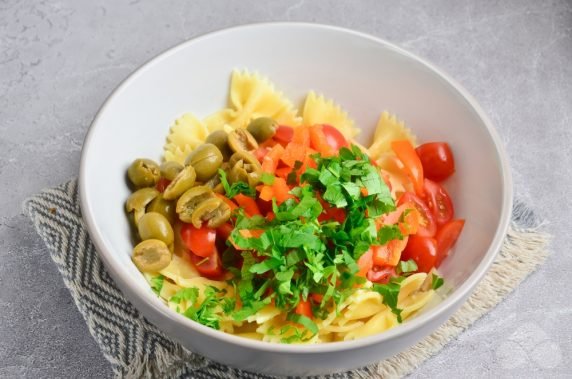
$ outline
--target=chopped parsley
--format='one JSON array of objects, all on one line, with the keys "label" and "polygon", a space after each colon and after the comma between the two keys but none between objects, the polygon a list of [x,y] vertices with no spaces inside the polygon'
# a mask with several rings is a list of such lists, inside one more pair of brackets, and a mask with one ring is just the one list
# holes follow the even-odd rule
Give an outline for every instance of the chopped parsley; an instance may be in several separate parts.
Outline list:
[{"label": "chopped parsley", "polygon": [[[288,184],[298,184],[289,193],[294,196],[279,204],[272,202],[274,218],[270,220],[258,215],[248,217],[240,207],[233,215],[233,228],[222,261],[225,269],[233,275],[227,282],[234,287],[235,297],[240,300],[240,307],[236,307],[236,300],[223,297],[220,290],[209,286],[204,291],[204,300],[198,304],[199,292],[196,288],[183,289],[171,297],[170,302],[180,304],[184,299],[186,307],[183,314],[194,320],[218,329],[221,317],[225,315],[240,323],[272,303],[287,314],[287,319],[300,327],[289,324],[275,331],[286,343],[308,340],[318,333],[316,323],[310,318],[294,312],[301,300],[308,301],[310,295],[320,294],[320,303],[312,302],[313,317],[324,318],[332,311],[338,311],[340,306],[366,279],[358,274],[358,260],[373,245],[383,245],[394,239],[404,239],[398,225],[379,225],[375,222],[380,216],[397,209],[389,189],[367,156],[356,146],[342,148],[337,156],[324,157],[312,155],[316,165],[301,172],[302,162],[297,161],[287,179]],[[388,284],[374,284],[372,288],[383,296],[383,301],[401,321],[401,311],[397,306],[400,284],[405,276],[391,278]],[[227,197],[231,198],[240,193],[255,197],[256,191],[243,182],[229,183],[223,170],[218,171]],[[413,260],[400,262],[396,269],[399,275],[411,273],[418,269]],[[274,175],[265,173],[260,176],[263,184],[272,185],[275,179]],[[433,277],[433,289],[442,285],[442,279]],[[340,213],[344,217],[335,217],[331,215]]]},{"label": "chopped parsley", "polygon": [[240,181],[236,182],[231,185],[229,184],[225,170],[219,169],[218,171],[220,178],[222,184],[225,191],[226,196],[231,199],[237,195],[241,193],[247,196],[254,197],[256,196],[256,192],[254,188],[250,187],[247,183]]},{"label": "chopped parsley", "polygon": [[444,283],[444,279],[438,275],[434,273],[432,273],[432,281],[431,288],[435,290],[441,287]]},{"label": "chopped parsley", "polygon": [[161,274],[152,278],[151,277],[150,283],[152,290],[158,295],[159,295],[162,289],[165,277]]}]

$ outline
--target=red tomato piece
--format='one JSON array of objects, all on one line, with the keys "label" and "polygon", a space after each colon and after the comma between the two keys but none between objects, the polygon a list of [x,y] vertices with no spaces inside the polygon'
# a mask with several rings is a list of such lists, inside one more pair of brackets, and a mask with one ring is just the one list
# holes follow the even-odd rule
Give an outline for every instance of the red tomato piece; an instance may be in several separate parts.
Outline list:
[{"label": "red tomato piece", "polygon": [[217,234],[218,235],[216,236],[225,241],[230,237],[230,235],[234,228],[231,224],[227,222],[216,229]]},{"label": "red tomato piece", "polygon": [[424,272],[428,273],[436,264],[437,250],[437,243],[435,239],[430,237],[423,237],[416,235],[411,235],[407,244],[401,256],[401,261],[406,261],[412,259],[415,261],[418,267],[418,272]]},{"label": "red tomato piece", "polygon": [[276,130],[275,135],[274,133],[273,139],[281,143],[285,144],[291,142],[293,138],[294,132],[293,128],[289,126],[280,125]]},{"label": "red tomato piece", "polygon": [[403,250],[407,244],[408,238],[406,237],[401,240],[398,239],[390,241],[386,244],[382,246],[372,246],[371,249],[373,253],[373,262],[375,266],[396,266],[399,262],[401,254]]},{"label": "red tomato piece", "polygon": [[367,273],[372,269],[373,265],[372,255],[372,251],[370,248],[369,250],[362,254],[358,260],[357,263],[359,268],[359,272],[355,275],[366,277]]},{"label": "red tomato piece", "polygon": [[336,128],[332,126],[327,124],[322,124],[322,132],[324,133],[327,143],[336,151],[343,147],[350,147],[346,139],[342,133]]},{"label": "red tomato piece", "polygon": [[439,184],[426,178],[424,181],[424,188],[426,195],[426,204],[431,211],[438,226],[442,225],[454,218],[454,208],[450,197],[446,190]]},{"label": "red tomato piece", "polygon": [[396,276],[395,268],[391,266],[375,266],[367,272],[367,279],[375,283],[384,284],[388,283],[392,276]]},{"label": "red tomato piece", "polygon": [[423,183],[424,173],[421,161],[410,141],[406,140],[399,140],[391,142],[391,147],[397,157],[404,165],[404,172],[409,176],[413,183],[417,196],[424,196]]},{"label": "red tomato piece", "polygon": [[195,254],[201,257],[206,257],[210,256],[215,248],[216,230],[204,226],[197,229],[191,224],[183,223],[180,233],[183,241],[188,249]]},{"label": "red tomato piece", "polygon": [[421,161],[423,168],[425,177],[435,181],[441,181],[446,179],[455,172],[455,166],[453,154],[448,144],[444,142],[432,142],[423,144],[417,147],[416,151]]},{"label": "red tomato piece", "polygon": [[300,300],[295,309],[295,313],[301,315],[311,318],[313,315],[310,302],[311,301],[307,300],[300,299]]},{"label": "red tomato piece", "polygon": [[433,237],[437,230],[437,226],[433,214],[426,204],[421,198],[414,194],[410,192],[406,192],[397,202],[398,206],[407,203],[413,204],[419,213],[419,222],[416,235],[424,237]]},{"label": "red tomato piece", "polygon": [[157,183],[155,187],[159,192],[163,193],[167,186],[172,182],[167,179],[162,177],[161,177]]},{"label": "red tomato piece", "polygon": [[190,255],[191,261],[202,276],[214,279],[218,279],[223,273],[223,269],[221,260],[218,252],[215,247],[210,255],[206,257],[202,257],[195,254],[191,252]]},{"label": "red tomato piece", "polygon": [[465,223],[465,220],[461,219],[457,219],[449,222],[442,226],[438,231],[436,235],[437,247],[437,257],[435,265],[437,267],[439,267],[443,260],[448,256],[451,249],[453,247],[461,233]]}]

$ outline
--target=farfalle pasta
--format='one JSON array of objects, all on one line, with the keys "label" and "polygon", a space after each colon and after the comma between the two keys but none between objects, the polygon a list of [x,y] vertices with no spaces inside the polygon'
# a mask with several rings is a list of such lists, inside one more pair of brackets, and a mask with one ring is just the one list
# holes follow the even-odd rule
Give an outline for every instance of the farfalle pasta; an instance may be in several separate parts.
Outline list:
[{"label": "farfalle pasta", "polygon": [[370,146],[365,148],[352,139],[360,132],[354,122],[340,106],[312,91],[308,92],[300,114],[290,101],[265,78],[243,70],[232,73],[227,107],[201,119],[189,112],[174,121],[164,147],[164,162],[160,165],[148,159],[135,159],[127,173],[135,192],[127,199],[126,208],[137,232],[132,258],[155,292],[171,310],[212,328],[244,337],[274,343],[323,343],[351,340],[383,332],[414,316],[439,298],[436,291],[444,284],[436,269],[447,256],[463,228],[464,219],[455,219],[451,198],[440,182],[454,173],[454,160],[449,146],[443,142],[417,145],[416,138],[403,122],[387,112],[381,114]]}]

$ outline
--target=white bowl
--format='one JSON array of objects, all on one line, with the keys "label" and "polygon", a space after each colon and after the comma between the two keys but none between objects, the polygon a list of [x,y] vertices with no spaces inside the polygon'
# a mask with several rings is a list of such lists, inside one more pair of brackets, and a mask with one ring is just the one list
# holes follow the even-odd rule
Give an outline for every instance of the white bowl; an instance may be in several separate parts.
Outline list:
[{"label": "white bowl", "polygon": [[[272,374],[309,375],[329,373],[355,368],[387,358],[414,344],[446,321],[471,293],[496,256],[508,227],[512,205],[512,185],[506,156],[496,131],[476,101],[454,81],[427,62],[387,42],[362,33],[329,26],[293,23],[252,24],[224,30],[193,39],[167,51],[138,69],[114,91],[95,118],[84,143],[80,170],[81,208],[92,239],[109,272],[125,295],[150,321],[191,350],[214,360],[244,369]],[[129,194],[124,172],[135,157],[160,158],[165,137],[173,120],[188,110],[204,117],[226,104],[230,73],[235,68],[248,68],[269,77],[290,99],[301,101],[308,90],[313,89],[337,101],[355,120],[362,129],[361,142],[368,142],[381,110],[389,110],[407,122],[421,141],[442,140],[449,142],[455,154],[457,173],[446,184],[454,200],[458,217],[466,218],[466,225],[454,253],[440,268],[452,291],[440,304],[405,323],[384,333],[353,341],[314,345],[290,345],[272,344],[241,338],[208,328],[170,310],[153,294],[143,277],[130,260],[132,245],[123,206]]]}]

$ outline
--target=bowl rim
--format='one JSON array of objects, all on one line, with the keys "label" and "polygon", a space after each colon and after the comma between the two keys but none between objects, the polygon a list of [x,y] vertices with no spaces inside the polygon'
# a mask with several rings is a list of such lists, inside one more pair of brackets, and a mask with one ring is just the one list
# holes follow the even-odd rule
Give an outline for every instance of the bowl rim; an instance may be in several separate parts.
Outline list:
[{"label": "bowl rim", "polygon": [[[482,108],[468,91],[448,75],[428,61],[390,42],[367,33],[327,24],[300,22],[263,22],[243,24],[210,32],[193,37],[162,52],[150,59],[126,77],[109,95],[98,111],[88,130],[83,144],[80,163],[79,186],[81,212],[90,236],[102,261],[120,288],[129,288],[136,297],[147,305],[150,310],[183,328],[188,328],[222,342],[254,350],[279,353],[314,354],[357,349],[399,338],[412,333],[424,325],[437,322],[450,310],[456,310],[464,299],[469,296],[485,274],[499,252],[508,230],[513,202],[513,187],[509,163],[501,138]],[[119,263],[107,248],[101,236],[101,232],[91,212],[88,193],[86,165],[92,138],[98,128],[100,117],[119,94],[142,74],[155,65],[184,49],[198,42],[222,35],[250,29],[278,28],[304,28],[311,32],[315,30],[347,34],[379,44],[421,64],[452,88],[463,98],[476,113],[492,139],[496,153],[496,157],[502,176],[502,206],[499,225],[486,253],[477,267],[464,282],[434,308],[430,309],[411,320],[387,331],[355,340],[332,342],[321,344],[278,344],[249,339],[210,328],[187,318],[171,310],[162,303],[150,292],[136,286],[132,286],[130,278],[121,268]],[[176,339],[171,332],[166,334]],[[130,295],[123,293],[129,300]],[[161,326],[157,325],[158,329],[164,330]]]}]

